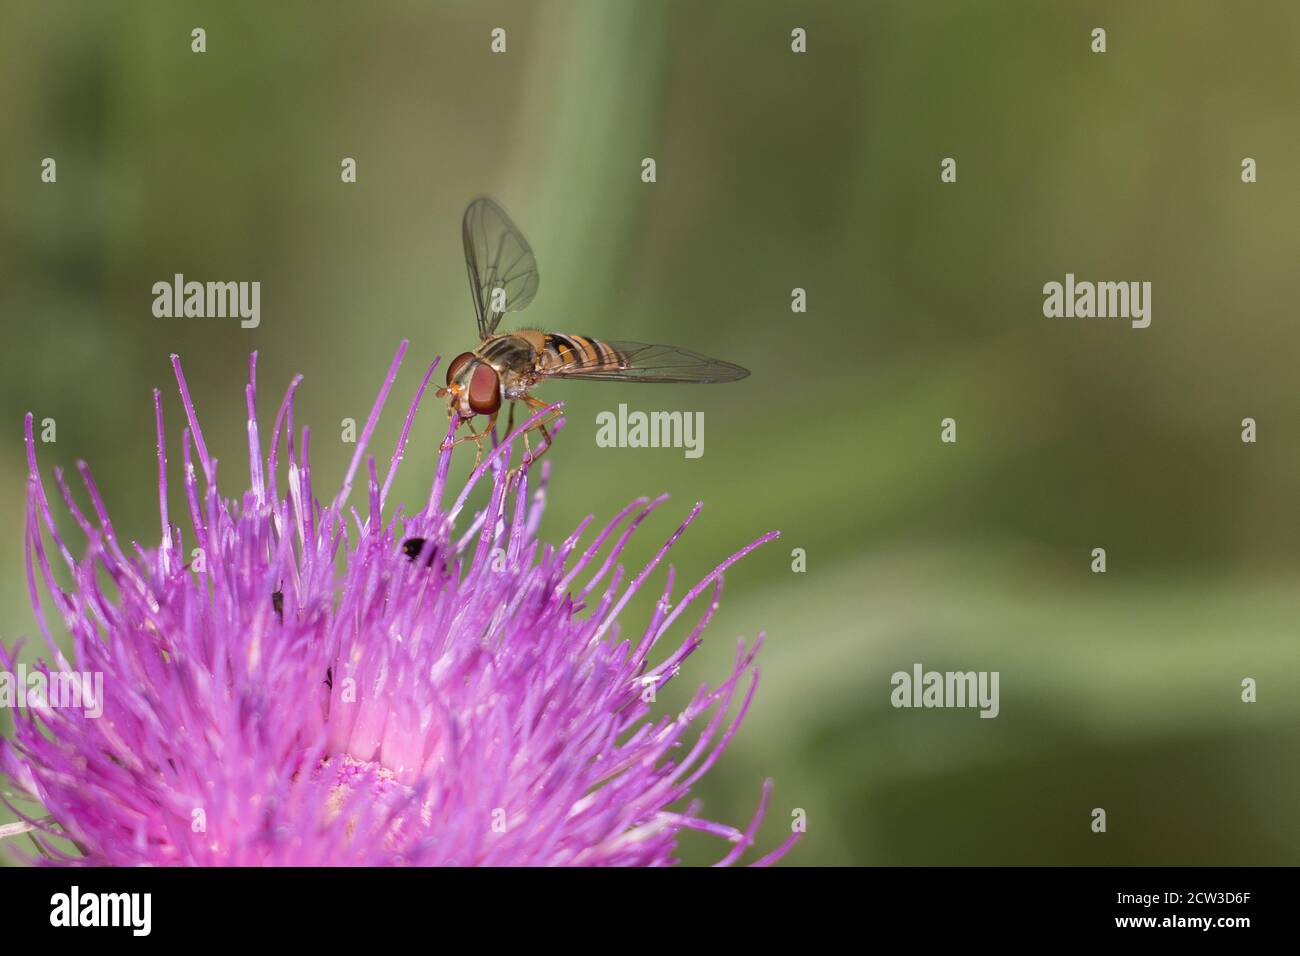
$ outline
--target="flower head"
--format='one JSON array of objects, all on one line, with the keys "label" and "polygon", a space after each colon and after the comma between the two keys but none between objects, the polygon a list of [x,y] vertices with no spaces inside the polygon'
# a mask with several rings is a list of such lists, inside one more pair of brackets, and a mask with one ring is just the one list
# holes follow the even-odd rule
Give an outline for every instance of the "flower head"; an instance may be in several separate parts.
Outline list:
[{"label": "flower head", "polygon": [[[590,518],[557,547],[537,541],[548,467],[534,488],[528,467],[510,471],[512,448],[525,423],[486,456],[448,507],[443,500],[452,449],[444,440],[429,499],[418,512],[386,511],[388,495],[435,361],[418,387],[383,480],[365,451],[406,350],[401,343],[337,494],[325,504],[313,492],[308,428],[294,441],[295,377],[278,409],[265,459],[256,412],[256,353],[246,389],[250,482],[238,501],[223,499],[178,358],[172,360],[188,425],[180,440],[188,531],[171,520],[161,397],[155,390],[161,540],[156,549],[121,545],[88,468],[78,465],[92,507],[84,513],[58,470],[56,488],[87,542],[80,559],[59,533],[37,465],[28,415],[27,565],[33,608],[52,660],[37,663],[48,693],[15,713],[13,739],[0,742],[0,768],[45,815],[14,806],[45,862],[111,865],[454,864],[670,864],[682,830],[703,830],[733,844],[722,862],[734,862],[751,846],[771,785],[746,830],[702,819],[695,804],[676,810],[734,736],[756,688],[758,644],[739,643],[733,671],[716,687],[702,686],[680,713],[656,717],[648,687],[660,688],[677,675],[715,610],[725,569],[776,533],[763,536],[726,559],[673,606],[673,569],[645,628],[621,632],[618,617],[700,510],[696,505],[644,568],[628,580],[617,559],[632,534],[666,498],[635,500],[582,546]],[[458,528],[471,488],[490,473],[490,502]],[[364,514],[349,506],[350,491],[364,460],[368,476]],[[674,623],[697,604],[703,608],[674,646],[664,647]],[[81,693],[81,708],[55,706],[54,687]],[[59,586],[51,564],[65,563],[72,587]],[[60,620],[69,634],[66,654],[50,627]],[[0,646],[0,663],[12,673],[16,659]],[[70,840],[78,852],[62,852],[51,836]],[[757,862],[779,859],[789,840]]]}]

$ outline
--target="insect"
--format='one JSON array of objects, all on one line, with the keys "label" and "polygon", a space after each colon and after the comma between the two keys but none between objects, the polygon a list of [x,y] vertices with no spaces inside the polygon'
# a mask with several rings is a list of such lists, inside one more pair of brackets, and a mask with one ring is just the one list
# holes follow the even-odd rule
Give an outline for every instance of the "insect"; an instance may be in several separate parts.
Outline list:
[{"label": "insect", "polygon": [[[402,551],[411,562],[415,562],[423,551],[426,544],[427,539],[422,537],[412,537],[405,540],[402,545]],[[431,567],[438,553],[438,548],[434,545],[425,561],[425,567]]]},{"label": "insect", "polygon": [[[529,392],[546,379],[681,383],[709,383],[739,380],[750,373],[743,367],[673,346],[617,341],[531,329],[499,334],[496,330],[505,313],[524,309],[537,293],[539,275],[534,254],[525,238],[495,201],[481,197],[468,204],[461,228],[480,341],[476,349],[459,354],[447,368],[447,385],[436,393],[447,401],[448,414],[467,426],[470,434],[455,439],[453,445],[472,440],[477,446],[476,464],[481,459],[483,438],[493,432],[502,403],[510,402],[507,434],[513,425],[515,404],[522,401],[532,412],[546,406]],[[546,426],[558,416],[558,410],[524,431],[525,463],[535,460],[551,446],[551,436]],[[544,444],[533,457],[528,432],[539,429]],[[488,417],[481,433],[474,428],[474,416]]]}]

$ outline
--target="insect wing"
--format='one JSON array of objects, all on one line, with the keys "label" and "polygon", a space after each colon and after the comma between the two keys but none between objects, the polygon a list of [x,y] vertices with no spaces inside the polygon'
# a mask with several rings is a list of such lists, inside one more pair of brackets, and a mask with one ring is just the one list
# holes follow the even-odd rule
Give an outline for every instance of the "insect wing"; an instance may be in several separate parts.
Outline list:
[{"label": "insect wing", "polygon": [[602,341],[601,345],[614,353],[597,364],[582,358],[546,371],[549,377],[583,380],[678,383],[715,383],[733,381],[749,376],[749,371],[743,367],[678,347],[630,342]]},{"label": "insect wing", "polygon": [[479,198],[470,203],[465,212],[462,229],[467,269],[477,316],[480,338],[485,339],[492,335],[505,312],[522,310],[530,303],[538,288],[539,276],[534,255],[525,238],[501,208],[489,198]]}]

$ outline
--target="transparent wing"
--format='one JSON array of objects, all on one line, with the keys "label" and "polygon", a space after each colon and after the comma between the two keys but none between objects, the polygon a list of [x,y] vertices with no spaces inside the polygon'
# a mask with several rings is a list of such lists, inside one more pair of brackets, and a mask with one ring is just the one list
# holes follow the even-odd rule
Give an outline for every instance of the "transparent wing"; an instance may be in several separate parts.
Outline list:
[{"label": "transparent wing", "polygon": [[545,371],[547,376],[566,379],[677,383],[716,383],[739,380],[751,374],[741,366],[678,347],[630,342],[615,342],[601,340],[601,344],[616,354],[596,367],[580,359]]},{"label": "transparent wing", "polygon": [[481,338],[485,339],[492,335],[505,312],[522,310],[530,303],[538,288],[539,276],[534,255],[526,240],[502,209],[490,199],[480,198],[471,202],[464,213],[463,236],[467,269]]}]

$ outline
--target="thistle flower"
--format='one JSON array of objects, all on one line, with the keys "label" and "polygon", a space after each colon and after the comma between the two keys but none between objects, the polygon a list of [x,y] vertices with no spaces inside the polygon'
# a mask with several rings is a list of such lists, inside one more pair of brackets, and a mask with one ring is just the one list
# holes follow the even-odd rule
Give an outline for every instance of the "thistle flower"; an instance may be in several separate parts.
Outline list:
[{"label": "thistle flower", "polygon": [[[449,430],[425,507],[409,516],[384,511],[435,361],[419,384],[383,480],[364,453],[407,347],[403,341],[388,371],[338,493],[325,505],[314,496],[307,427],[294,444],[295,377],[278,408],[265,461],[256,411],[256,352],[247,384],[249,485],[239,501],[223,500],[178,358],[172,362],[188,424],[181,441],[188,533],[168,511],[168,464],[160,394],[155,390],[161,541],[156,549],[122,548],[88,468],[78,465],[92,509],[84,514],[58,470],[56,487],[87,542],[80,560],[58,532],[37,466],[30,414],[25,427],[29,472],[26,548],[32,606],[52,659],[35,669],[51,681],[103,674],[102,716],[37,702],[15,712],[13,739],[0,742],[0,769],[45,815],[9,804],[23,821],[4,829],[29,832],[43,863],[117,865],[441,865],[668,864],[682,830],[702,830],[732,844],[720,863],[736,862],[752,844],[771,789],[765,783],[756,815],[744,830],[703,819],[696,804],[677,809],[734,736],[756,690],[758,641],[739,644],[732,672],[716,687],[702,686],[679,714],[655,717],[646,687],[661,688],[677,674],[715,611],[725,569],[776,534],[764,535],[726,559],[672,605],[673,569],[645,628],[623,637],[618,616],[700,511],[698,505],[630,581],[617,559],[631,536],[667,497],[635,500],[580,548],[591,517],[557,547],[536,540],[549,466],[534,489],[528,468],[510,471],[512,448],[525,423],[486,456],[448,507],[443,501],[451,454]],[[490,472],[491,501],[457,529],[471,489]],[[347,504],[363,458],[368,469],[366,516]],[[704,609],[675,646],[664,649],[673,624],[698,602]],[[66,656],[51,631],[47,607],[71,636]],[[69,570],[71,590],[60,588],[50,565],[60,558]],[[769,864],[790,849],[793,837],[756,862]],[[12,673],[16,657],[0,647],[0,663]],[[62,851],[51,837],[66,838],[78,852]],[[286,450],[284,487],[280,483],[282,434]]]}]

